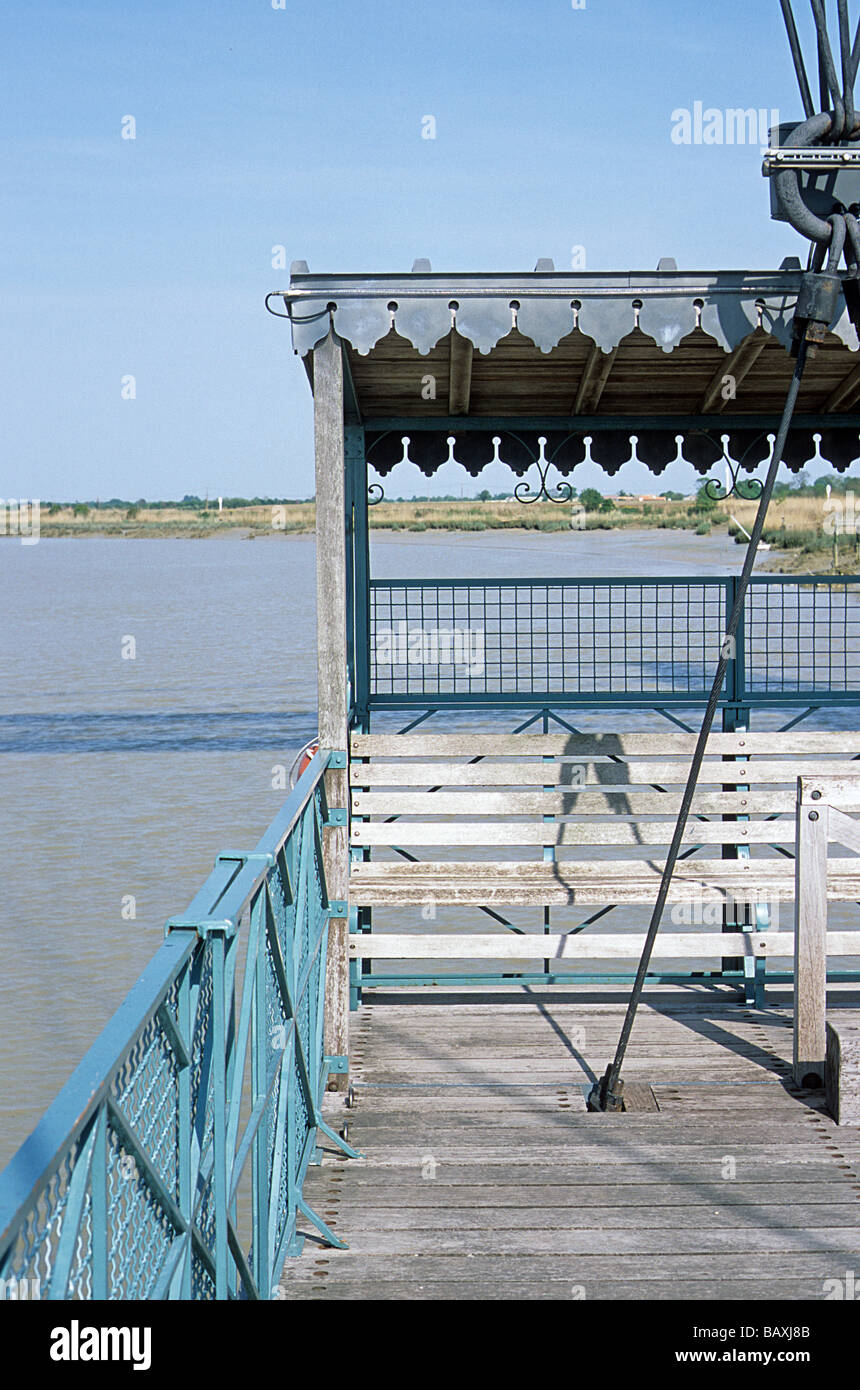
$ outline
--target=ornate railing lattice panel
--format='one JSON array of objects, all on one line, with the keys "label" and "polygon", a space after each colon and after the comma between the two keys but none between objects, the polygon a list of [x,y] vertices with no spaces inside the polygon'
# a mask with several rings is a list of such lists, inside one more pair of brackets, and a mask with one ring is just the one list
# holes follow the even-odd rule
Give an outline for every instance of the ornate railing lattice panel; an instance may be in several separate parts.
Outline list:
[{"label": "ornate railing lattice panel", "polygon": [[323,779],[331,754],[319,752],[254,852],[222,855],[184,916],[169,921],[164,945],[28,1140],[0,1177],[0,1281],[51,1299],[270,1298],[286,1255],[300,1248],[296,1217],[302,1211],[331,1243],[340,1244],[301,1197],[306,1168],[315,1154],[318,1127],[351,1155],[351,1151],[320,1118],[320,1103],[330,1060],[322,1052],[328,909],[321,835],[327,817]]}]

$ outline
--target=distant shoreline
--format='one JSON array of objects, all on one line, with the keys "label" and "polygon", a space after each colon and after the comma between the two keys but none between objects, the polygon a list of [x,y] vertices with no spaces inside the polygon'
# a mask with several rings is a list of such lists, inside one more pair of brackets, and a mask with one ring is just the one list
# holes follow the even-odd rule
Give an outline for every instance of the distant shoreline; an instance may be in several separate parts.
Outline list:
[{"label": "distant shoreline", "polygon": [[[700,535],[726,534],[745,545],[743,530],[751,529],[757,503],[734,498],[712,506],[703,506],[699,499],[625,498],[606,500],[595,510],[585,510],[577,499],[560,504],[549,501],[522,504],[513,498],[393,501],[384,500],[369,509],[370,529],[412,535],[477,533],[504,530],[521,536],[528,533],[561,534],[586,530],[673,529]],[[214,536],[250,539],[313,535],[315,528],[315,502],[303,501],[226,507],[162,505],[114,506],[41,504],[39,533],[41,539],[92,537],[127,539],[177,538],[205,540]],[[776,554],[762,554],[762,567],[790,572],[803,571],[854,573],[860,570],[860,535],[854,527],[834,537],[828,512],[821,497],[791,496],[772,502],[764,537]]]}]

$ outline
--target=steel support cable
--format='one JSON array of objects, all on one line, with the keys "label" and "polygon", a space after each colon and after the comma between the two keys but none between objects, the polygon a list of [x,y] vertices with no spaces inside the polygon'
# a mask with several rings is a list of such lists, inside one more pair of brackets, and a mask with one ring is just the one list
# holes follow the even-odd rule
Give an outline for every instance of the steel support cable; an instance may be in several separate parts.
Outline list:
[{"label": "steel support cable", "polygon": [[845,113],[845,128],[849,130],[853,127],[855,115],[853,92],[854,80],[849,16],[848,11],[848,0],[837,0],[841,63],[842,69],[842,88]]},{"label": "steel support cable", "polygon": [[[832,233],[832,224],[811,211],[803,200],[796,169],[785,169],[773,175],[777,200],[781,210],[794,228],[810,241],[829,243]],[[793,130],[784,142],[783,149],[803,149],[819,144],[832,129],[833,118],[829,112],[822,112],[808,119]],[[860,133],[860,128],[848,132],[850,139],[856,139]]]},{"label": "steel support cable", "polygon": [[[329,305],[324,309],[310,315],[296,315],[292,313],[291,306],[292,302],[284,292],[276,291],[268,293],[264,302],[266,310],[275,317],[285,318],[294,323],[310,323],[318,320],[330,313]],[[283,298],[288,313],[283,314],[273,309],[268,302],[274,298]]]},{"label": "steel support cable", "polygon": [[820,273],[823,268],[828,248],[827,243],[814,243],[811,249],[810,268],[814,273]]},{"label": "steel support cable", "polygon": [[846,259],[848,263],[850,272],[855,273],[860,267],[860,222],[853,213],[844,213],[844,220],[848,238],[851,248],[851,257],[846,251]]},{"label": "steel support cable", "polygon": [[822,40],[820,34],[817,37],[817,49],[819,84],[819,104],[822,110],[827,110],[830,104],[830,95],[825,70],[823,54]]},{"label": "steel support cable", "polygon": [[[781,6],[788,36],[789,44],[797,78],[805,115],[807,119],[815,114],[815,109],[792,8],[791,0],[781,0]],[[858,39],[860,39],[860,29],[858,29]]]},{"label": "steel support cable", "polygon": [[846,238],[847,224],[845,215],[837,213],[831,215],[828,219],[831,225],[832,230],[827,259],[827,273],[836,274],[845,244]]},{"label": "steel support cable", "polygon": [[[843,140],[855,141],[860,135],[860,128],[853,96],[853,88],[860,60],[860,22],[850,54],[848,48],[850,33],[847,0],[838,0],[842,80],[841,90],[828,34],[824,0],[810,0],[817,36],[821,85],[821,113],[810,115],[807,97],[808,85],[790,0],[780,0],[807,119],[792,131],[784,143],[785,149],[802,149]],[[829,243],[832,233],[831,224],[814,213],[804,202],[796,169],[785,169],[774,175],[774,189],[781,213],[809,241]],[[833,111],[826,110],[832,97]]]},{"label": "steel support cable", "polygon": [[830,226],[830,237],[827,243],[820,242],[815,244],[812,249],[811,269],[817,273],[825,269],[828,274],[836,274],[839,262],[843,253],[848,232],[848,221],[857,222],[849,213],[832,213],[826,219]]},{"label": "steel support cable", "polygon": [[622,1102],[617,1090],[623,1064],[684,835],[729,662],[734,656],[734,645],[774,486],[777,478],[807,359],[808,343],[802,338],[767,475],[762,492],[711,690],[698,738],[658,893],[614,1058],[603,1077],[592,1089],[588,1099],[589,1108],[595,1110],[621,1110]]},{"label": "steel support cable", "polygon": [[831,138],[835,140],[841,138],[845,129],[846,110],[827,30],[827,23],[823,0],[810,0],[817,32],[822,107],[826,106],[826,99],[828,90],[833,102],[834,116]]}]

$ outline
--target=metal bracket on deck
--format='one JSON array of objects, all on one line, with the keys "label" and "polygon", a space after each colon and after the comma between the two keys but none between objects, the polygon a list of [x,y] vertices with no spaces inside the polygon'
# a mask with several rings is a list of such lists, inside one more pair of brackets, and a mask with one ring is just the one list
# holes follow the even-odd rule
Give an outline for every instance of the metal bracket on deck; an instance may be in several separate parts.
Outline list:
[{"label": "metal bracket on deck", "polygon": [[301,1196],[297,1200],[297,1207],[302,1213],[317,1229],[331,1247],[336,1249],[343,1250],[349,1249],[348,1244],[336,1236],[331,1230],[326,1223]]},{"label": "metal bracket on deck", "polygon": [[342,750],[335,750],[330,753],[328,763],[328,769],[345,769],[347,766],[347,753]]},{"label": "metal bracket on deck", "polygon": [[349,1058],[345,1055],[326,1055],[323,1059],[323,1071],[339,1074],[347,1074],[349,1069]]},{"label": "metal bracket on deck", "polygon": [[323,823],[324,827],[327,828],[347,825],[347,810],[344,808],[329,808],[327,814],[326,818]]},{"label": "metal bracket on deck", "polygon": [[335,918],[344,918],[348,916],[348,904],[346,900],[334,900],[329,902],[329,916]]}]

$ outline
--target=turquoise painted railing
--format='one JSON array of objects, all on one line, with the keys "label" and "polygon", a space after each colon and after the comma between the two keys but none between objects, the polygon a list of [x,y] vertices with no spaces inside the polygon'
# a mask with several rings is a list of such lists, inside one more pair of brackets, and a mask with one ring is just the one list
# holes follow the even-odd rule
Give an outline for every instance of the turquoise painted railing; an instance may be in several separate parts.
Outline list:
[{"label": "turquoise painted railing", "polygon": [[320,751],[253,852],[222,854],[185,914],[168,922],[162,947],[29,1138],[0,1176],[0,1280],[6,1295],[61,1299],[272,1298],[285,1257],[301,1248],[296,1216],[302,1212],[334,1246],[340,1243],[301,1197],[306,1168],[317,1155],[317,1127],[352,1157],[354,1152],[322,1121],[320,1106],[328,1072],[341,1064],[324,1056],[324,996],[329,907],[322,858],[322,830],[328,818],[322,776],[329,765],[344,765],[344,755]]}]

